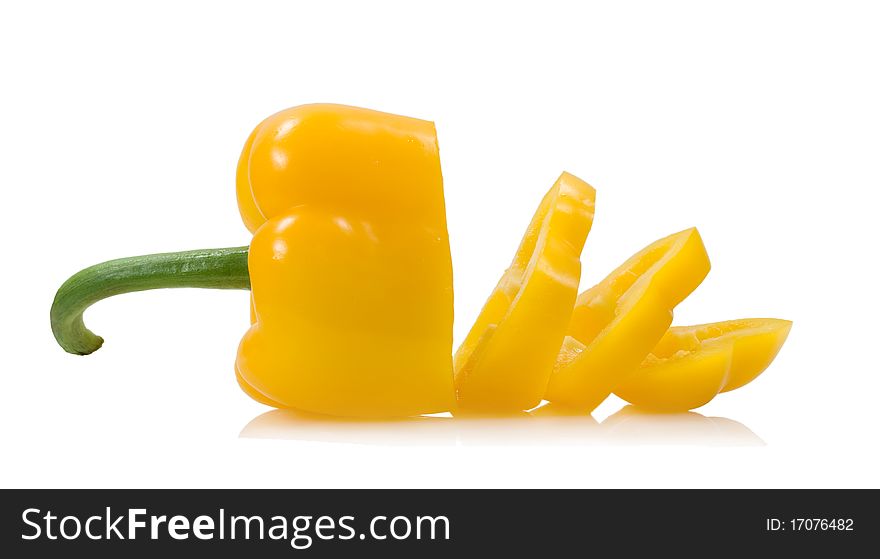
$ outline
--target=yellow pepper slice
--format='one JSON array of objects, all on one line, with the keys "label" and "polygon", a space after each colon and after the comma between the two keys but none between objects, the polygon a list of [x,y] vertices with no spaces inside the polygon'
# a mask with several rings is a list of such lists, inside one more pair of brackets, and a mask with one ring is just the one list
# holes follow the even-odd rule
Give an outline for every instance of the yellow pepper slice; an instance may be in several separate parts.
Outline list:
[{"label": "yellow pepper slice", "polygon": [[672,323],[672,309],[697,287],[708,274],[710,263],[698,231],[692,228],[658,240],[634,255],[597,285],[583,292],[577,299],[570,325],[547,388],[546,399],[584,411],[593,411],[626,376],[634,371],[662,337]]},{"label": "yellow pepper slice", "polygon": [[452,275],[438,147],[432,122],[337,105],[311,105],[280,112],[259,125],[246,146],[239,172],[239,203],[245,224],[256,231],[249,250],[248,263],[253,301],[253,324],[240,344],[236,365],[238,379],[246,393],[266,404],[337,416],[405,416],[449,411],[454,403],[452,368]]},{"label": "yellow pepper slice", "polygon": [[[690,327],[696,331],[696,335],[704,337],[715,336],[732,338],[734,342],[734,354],[730,374],[721,392],[727,392],[741,387],[752,381],[764,371],[774,360],[787,338],[792,326],[792,321],[780,319],[742,319]],[[674,329],[677,332],[687,333],[689,328],[683,327]]]},{"label": "yellow pepper slice", "polygon": [[576,296],[580,274],[580,254],[593,221],[595,190],[583,180],[564,172],[544,197],[527,230],[511,265],[503,275],[454,358],[455,378],[459,409],[483,412],[517,412],[535,407],[540,403],[557,353],[562,342]]},{"label": "yellow pepper slice", "polygon": [[615,388],[614,393],[636,406],[659,411],[685,411],[705,405],[719,393],[738,388],[750,382],[766,369],[778,353],[785,341],[792,325],[791,321],[776,319],[742,319],[715,323],[671,328],[641,365],[637,372]]},{"label": "yellow pepper slice", "polygon": [[714,398],[724,386],[730,373],[734,352],[734,341],[717,339],[701,344],[698,350],[692,352],[684,351],[679,355],[660,357],[655,354],[650,354],[635,373],[631,375],[615,388],[614,393],[628,402],[648,410],[668,412],[688,411],[704,405]]}]

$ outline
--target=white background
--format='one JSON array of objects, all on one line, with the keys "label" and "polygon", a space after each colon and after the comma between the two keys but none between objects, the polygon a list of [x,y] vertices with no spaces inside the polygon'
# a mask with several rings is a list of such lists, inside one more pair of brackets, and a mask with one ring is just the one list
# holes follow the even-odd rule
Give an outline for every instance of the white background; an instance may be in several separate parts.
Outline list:
[{"label": "white background", "polygon": [[[364,2],[5,2],[0,10],[0,180],[2,180],[2,383],[0,383],[0,486],[75,487],[878,487],[877,188],[880,186],[880,19],[876,2],[543,2],[446,4]],[[323,101],[357,105],[435,120],[441,147],[455,273],[456,341],[461,339],[510,258],[536,205],[561,170],[569,170],[597,187],[597,219],[584,252],[584,289],[649,241],[693,225],[698,226],[713,260],[708,280],[676,311],[676,324],[696,323],[757,315],[794,319],[794,330],[775,364],[755,383],[719,398],[698,411],[702,416],[609,420],[603,427],[587,419],[452,423],[441,419],[379,425],[274,421],[277,415],[250,422],[269,410],[244,396],[232,378],[235,349],[248,324],[247,292],[148,291],[99,303],[87,314],[87,323],[107,339],[104,349],[89,357],[74,357],[56,347],[48,326],[48,309],[58,284],[79,268],[121,255],[248,244],[234,198],[234,168],[246,135],[266,115],[289,106]],[[622,407],[612,398],[594,413],[598,423]]]}]

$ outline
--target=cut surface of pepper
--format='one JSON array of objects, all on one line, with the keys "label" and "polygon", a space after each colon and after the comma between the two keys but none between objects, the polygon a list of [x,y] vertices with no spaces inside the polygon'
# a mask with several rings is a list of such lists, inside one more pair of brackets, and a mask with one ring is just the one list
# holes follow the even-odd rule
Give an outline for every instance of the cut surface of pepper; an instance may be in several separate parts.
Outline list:
[{"label": "cut surface of pepper", "polygon": [[459,411],[500,412],[516,412],[536,407],[540,402],[571,315],[580,276],[580,255],[593,221],[595,189],[572,174],[563,173],[544,197],[527,230],[511,265],[503,275],[453,359]]},{"label": "cut surface of pepper", "polygon": [[248,264],[253,300],[254,322],[240,344],[236,365],[237,377],[245,392],[263,403],[336,416],[404,416],[450,411],[454,402],[451,349],[453,308],[452,273],[439,156],[434,126],[430,122],[363,109],[333,105],[308,105],[277,113],[259,125],[247,143],[239,167],[238,197],[244,223],[257,230],[251,243]]},{"label": "cut surface of pepper", "polygon": [[665,335],[644,361],[636,372],[615,388],[614,393],[625,400],[643,408],[661,411],[685,411],[705,405],[718,394],[741,387],[753,380],[765,370],[775,358],[788,336],[792,322],[780,319],[741,319],[700,325],[673,327]]},{"label": "cut surface of pepper", "polygon": [[703,281],[711,266],[698,230],[692,228],[658,240],[634,255],[598,284],[578,296],[564,342],[555,364],[546,392],[546,399],[585,411],[593,411],[627,375],[632,373],[660,340],[671,324],[673,309]]}]

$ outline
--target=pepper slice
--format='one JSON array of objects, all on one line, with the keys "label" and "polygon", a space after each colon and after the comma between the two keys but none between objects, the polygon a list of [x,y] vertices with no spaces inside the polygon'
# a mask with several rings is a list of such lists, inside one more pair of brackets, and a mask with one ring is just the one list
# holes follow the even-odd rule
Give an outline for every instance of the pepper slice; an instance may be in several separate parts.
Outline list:
[{"label": "pepper slice", "polygon": [[246,145],[239,167],[238,198],[244,222],[257,230],[250,246],[248,262],[253,301],[253,324],[240,345],[235,367],[243,391],[266,404],[337,416],[405,416],[449,411],[454,403],[452,371],[452,274],[438,149],[433,123],[374,111],[334,105],[308,105],[275,114],[258,126]]},{"label": "pepper slice", "polygon": [[595,190],[587,183],[568,173],[563,173],[544,197],[527,230],[511,265],[503,275],[454,358],[455,378],[459,409],[497,413],[515,412],[533,408],[540,403],[557,353],[562,342],[576,296],[581,269],[580,254],[593,222]]},{"label": "pepper slice", "polygon": [[657,411],[685,411],[705,405],[719,393],[736,389],[750,382],[768,367],[780,350],[786,339],[792,325],[791,321],[776,319],[741,319],[693,326],[674,327],[669,330],[635,373],[615,388],[614,393],[632,404]]},{"label": "pepper slice", "polygon": [[565,340],[554,367],[545,396],[547,400],[560,403],[582,411],[593,411],[627,375],[634,371],[662,337],[672,323],[672,309],[697,287],[709,272],[710,264],[702,240],[695,227],[658,240],[634,255],[597,285],[585,291],[578,297]]}]

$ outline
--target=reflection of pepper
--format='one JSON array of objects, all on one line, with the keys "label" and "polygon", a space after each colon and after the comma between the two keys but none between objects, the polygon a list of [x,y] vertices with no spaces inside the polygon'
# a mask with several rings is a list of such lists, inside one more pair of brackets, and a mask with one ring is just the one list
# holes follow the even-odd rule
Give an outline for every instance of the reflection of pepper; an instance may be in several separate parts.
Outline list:
[{"label": "reflection of pepper", "polygon": [[564,172],[543,199],[530,224],[513,261],[498,283],[467,337],[455,355],[455,373],[459,407],[464,410],[512,412],[533,408],[540,403],[557,353],[562,342],[576,296],[580,273],[580,254],[592,224],[596,191],[585,182]]},{"label": "reflection of pepper", "polygon": [[664,411],[684,411],[702,406],[718,394],[738,388],[750,382],[768,367],[781,348],[791,328],[791,321],[775,319],[743,319],[701,325],[670,328],[636,372],[615,388],[614,393],[627,401],[645,408]]},{"label": "reflection of pepper", "polygon": [[578,297],[572,316],[570,325],[546,393],[546,399],[589,412],[600,404],[624,378],[634,370],[662,337],[672,321],[672,309],[700,284],[709,271],[710,263],[697,229],[688,229],[655,242],[633,256],[601,282]]}]

